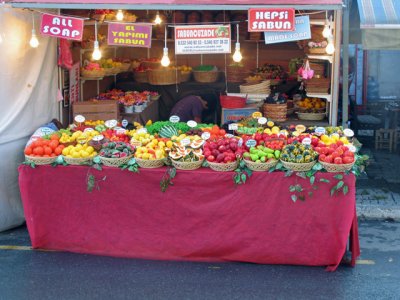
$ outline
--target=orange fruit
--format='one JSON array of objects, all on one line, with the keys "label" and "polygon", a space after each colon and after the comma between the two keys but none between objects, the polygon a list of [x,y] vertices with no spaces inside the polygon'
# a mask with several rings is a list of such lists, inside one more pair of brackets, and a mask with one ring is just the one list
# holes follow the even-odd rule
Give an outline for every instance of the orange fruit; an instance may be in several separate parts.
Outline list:
[{"label": "orange fruit", "polygon": [[25,148],[24,153],[27,155],[31,155],[32,153],[32,148],[29,146]]},{"label": "orange fruit", "polygon": [[51,147],[48,146],[44,146],[44,154],[49,155],[53,152]]}]

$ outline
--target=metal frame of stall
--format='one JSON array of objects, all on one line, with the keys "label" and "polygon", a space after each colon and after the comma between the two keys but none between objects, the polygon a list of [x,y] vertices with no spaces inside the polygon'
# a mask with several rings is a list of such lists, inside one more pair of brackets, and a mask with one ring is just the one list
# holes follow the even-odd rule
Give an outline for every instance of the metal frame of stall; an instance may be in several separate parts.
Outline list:
[{"label": "metal frame of stall", "polygon": [[[301,5],[296,0],[294,4],[278,4],[274,5],[252,4],[200,4],[196,5],[192,4],[170,4],[148,3],[139,4],[119,3],[54,3],[48,2],[26,2],[18,1],[11,1],[12,6],[16,8],[43,9],[80,9],[84,10],[97,9],[113,9],[146,10],[189,10],[193,11],[206,10],[223,10],[228,11],[247,10],[251,8],[274,8],[278,7],[287,8],[293,8],[296,10],[315,10],[334,11],[334,29],[335,51],[332,61],[331,91],[330,95],[329,116],[329,125],[336,126],[338,122],[338,108],[339,88],[340,66],[341,41],[343,10],[345,13],[347,9],[343,9],[343,5],[326,3],[328,4]],[[347,108],[348,98],[343,96],[343,122],[348,119]],[[344,72],[348,73],[347,68],[343,68],[343,79],[348,77]],[[347,32],[347,46],[348,44],[348,11],[347,14],[347,31],[342,33],[344,34]],[[344,47],[347,51],[347,59],[342,60],[348,64],[348,47]]]}]

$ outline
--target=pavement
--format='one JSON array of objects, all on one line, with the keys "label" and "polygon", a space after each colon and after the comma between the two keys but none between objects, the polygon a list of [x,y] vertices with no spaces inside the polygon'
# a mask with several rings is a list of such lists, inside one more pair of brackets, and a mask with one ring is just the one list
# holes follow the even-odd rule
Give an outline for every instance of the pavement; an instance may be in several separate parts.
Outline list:
[{"label": "pavement", "polygon": [[386,150],[376,150],[372,148],[363,148],[361,152],[364,154],[369,155],[370,159],[365,174],[357,178],[356,189],[357,214],[360,219],[375,220],[387,220],[400,222],[400,152],[394,152],[391,153]]}]

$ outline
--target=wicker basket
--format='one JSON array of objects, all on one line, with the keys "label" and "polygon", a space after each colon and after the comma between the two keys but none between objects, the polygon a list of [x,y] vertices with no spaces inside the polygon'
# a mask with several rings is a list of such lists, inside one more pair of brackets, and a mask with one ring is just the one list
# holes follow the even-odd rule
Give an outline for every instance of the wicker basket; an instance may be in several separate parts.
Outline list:
[{"label": "wicker basket", "polygon": [[138,158],[135,158],[136,161],[138,165],[142,168],[159,168],[163,166],[164,164],[164,159],[146,160]]},{"label": "wicker basket", "polygon": [[308,48],[308,53],[313,54],[326,54],[326,48]]},{"label": "wicker basket", "polygon": [[217,71],[193,71],[194,78],[196,82],[207,83],[212,83],[217,81],[219,76],[219,72]]},{"label": "wicker basket", "polygon": [[190,80],[192,72],[182,72],[181,70],[180,77],[180,81],[182,82],[186,82]]},{"label": "wicker basket", "polygon": [[268,80],[263,80],[265,81],[254,83],[249,83],[241,85],[240,86],[240,93],[249,94],[269,94],[270,92],[270,81]]},{"label": "wicker basket", "polygon": [[90,70],[82,69],[81,72],[82,77],[91,78],[98,78],[106,76],[104,75],[106,74],[104,69],[96,70]]},{"label": "wicker basket", "polygon": [[157,69],[147,70],[148,82],[153,85],[170,85],[178,83],[180,83],[180,72],[175,69],[168,69],[164,68],[162,69]]},{"label": "wicker basket", "polygon": [[335,164],[319,161],[326,171],[331,172],[343,172],[351,170],[355,162],[348,164]]},{"label": "wicker basket", "polygon": [[147,72],[135,72],[134,71],[133,76],[136,82],[143,83],[148,83],[148,79]]},{"label": "wicker basket", "polygon": [[108,158],[100,156],[99,156],[101,161],[103,165],[110,167],[118,167],[126,163],[131,159],[133,155],[131,155],[126,157],[120,158]]},{"label": "wicker basket", "polygon": [[65,156],[63,156],[65,162],[69,164],[70,165],[80,165],[84,164],[88,162],[92,159],[91,157],[83,158],[73,158]]},{"label": "wicker basket", "polygon": [[208,162],[209,165],[212,170],[217,171],[226,172],[230,171],[234,171],[238,166],[238,161],[233,161],[235,162],[225,163],[220,163]]},{"label": "wicker basket", "polygon": [[203,158],[203,160],[190,162],[183,162],[171,160],[172,164],[176,169],[185,170],[193,170],[197,169],[201,167],[204,160]]},{"label": "wicker basket", "polygon": [[287,105],[286,103],[282,104],[271,104],[265,103],[263,106],[263,113],[265,117],[274,121],[281,122],[286,121],[287,117]]},{"label": "wicker basket", "polygon": [[51,164],[55,161],[57,157],[37,157],[29,156],[25,155],[25,161],[28,162],[33,163],[36,165],[47,165]]},{"label": "wicker basket", "polygon": [[298,163],[286,162],[282,160],[281,161],[284,167],[290,170],[299,172],[302,171],[307,171],[311,170],[314,165],[315,165],[316,161],[314,161],[307,163]]},{"label": "wicker basket", "polygon": [[325,117],[325,113],[311,113],[295,112],[298,114],[298,118],[301,120],[319,121],[323,120]]},{"label": "wicker basket", "polygon": [[245,163],[248,168],[253,171],[267,171],[271,168],[273,167],[277,164],[278,160],[274,160],[269,162],[264,162],[259,163],[248,160],[244,160]]}]

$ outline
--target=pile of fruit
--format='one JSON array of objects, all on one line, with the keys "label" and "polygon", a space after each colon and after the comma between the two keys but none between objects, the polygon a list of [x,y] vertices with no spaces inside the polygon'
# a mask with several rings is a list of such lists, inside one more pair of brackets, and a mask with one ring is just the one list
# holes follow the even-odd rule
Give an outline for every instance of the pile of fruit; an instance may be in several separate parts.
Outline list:
[{"label": "pile of fruit", "polygon": [[101,157],[110,158],[120,158],[127,157],[133,154],[134,150],[134,148],[129,144],[122,142],[108,142],[104,144],[99,154]]},{"label": "pile of fruit", "polygon": [[190,144],[184,145],[181,143],[174,143],[170,151],[169,152],[169,156],[172,160],[182,162],[187,162],[202,161],[204,158],[203,151],[201,148],[204,142],[203,140],[197,140],[190,142]]},{"label": "pile of fruit", "polygon": [[67,147],[62,150],[62,155],[69,158],[86,158],[93,157],[97,155],[97,153],[93,147],[88,145],[89,144],[78,144],[75,146],[71,145]]},{"label": "pile of fruit", "polygon": [[318,160],[322,162],[337,164],[350,164],[355,161],[355,157],[354,153],[350,151],[348,147],[340,140],[335,143],[329,144],[331,145],[319,144],[316,148],[315,146],[315,150],[319,155]]},{"label": "pile of fruit", "polygon": [[278,80],[283,79],[287,77],[287,74],[282,66],[278,65],[269,64],[265,63],[263,66],[256,68],[256,72],[257,74],[265,79],[276,79]]},{"label": "pile of fruit", "polygon": [[296,102],[295,104],[299,109],[302,112],[308,112],[312,113],[321,112],[325,111],[326,105],[326,101],[325,99],[313,97],[314,98],[307,97],[302,100]]},{"label": "pile of fruit", "polygon": [[234,161],[238,158],[241,158],[244,152],[243,147],[238,145],[238,139],[234,138],[222,138],[217,141],[207,141],[204,146],[204,153],[206,160],[210,162],[225,163],[229,163]]},{"label": "pile of fruit", "polygon": [[64,145],[59,144],[59,136],[56,134],[51,134],[50,139],[38,138],[28,145],[26,147],[24,150],[24,154],[28,156],[35,157],[53,157],[57,156],[61,154],[64,148]]},{"label": "pile of fruit", "polygon": [[280,150],[274,150],[268,147],[267,147],[261,145],[254,147],[250,147],[249,152],[245,152],[243,155],[244,159],[250,160],[257,163],[262,163],[269,162],[272,160],[276,160],[280,158],[281,152]]},{"label": "pile of fruit", "polygon": [[153,138],[150,142],[145,145],[138,147],[137,148],[135,154],[135,158],[137,158],[145,160],[156,160],[165,158],[167,156],[166,149],[166,144],[164,141]]},{"label": "pile of fruit", "polygon": [[297,163],[308,163],[316,160],[318,154],[317,152],[313,150],[311,145],[306,145],[302,144],[297,141],[293,141],[293,143],[291,144],[286,145],[282,150],[280,157],[281,160],[286,162]]}]

